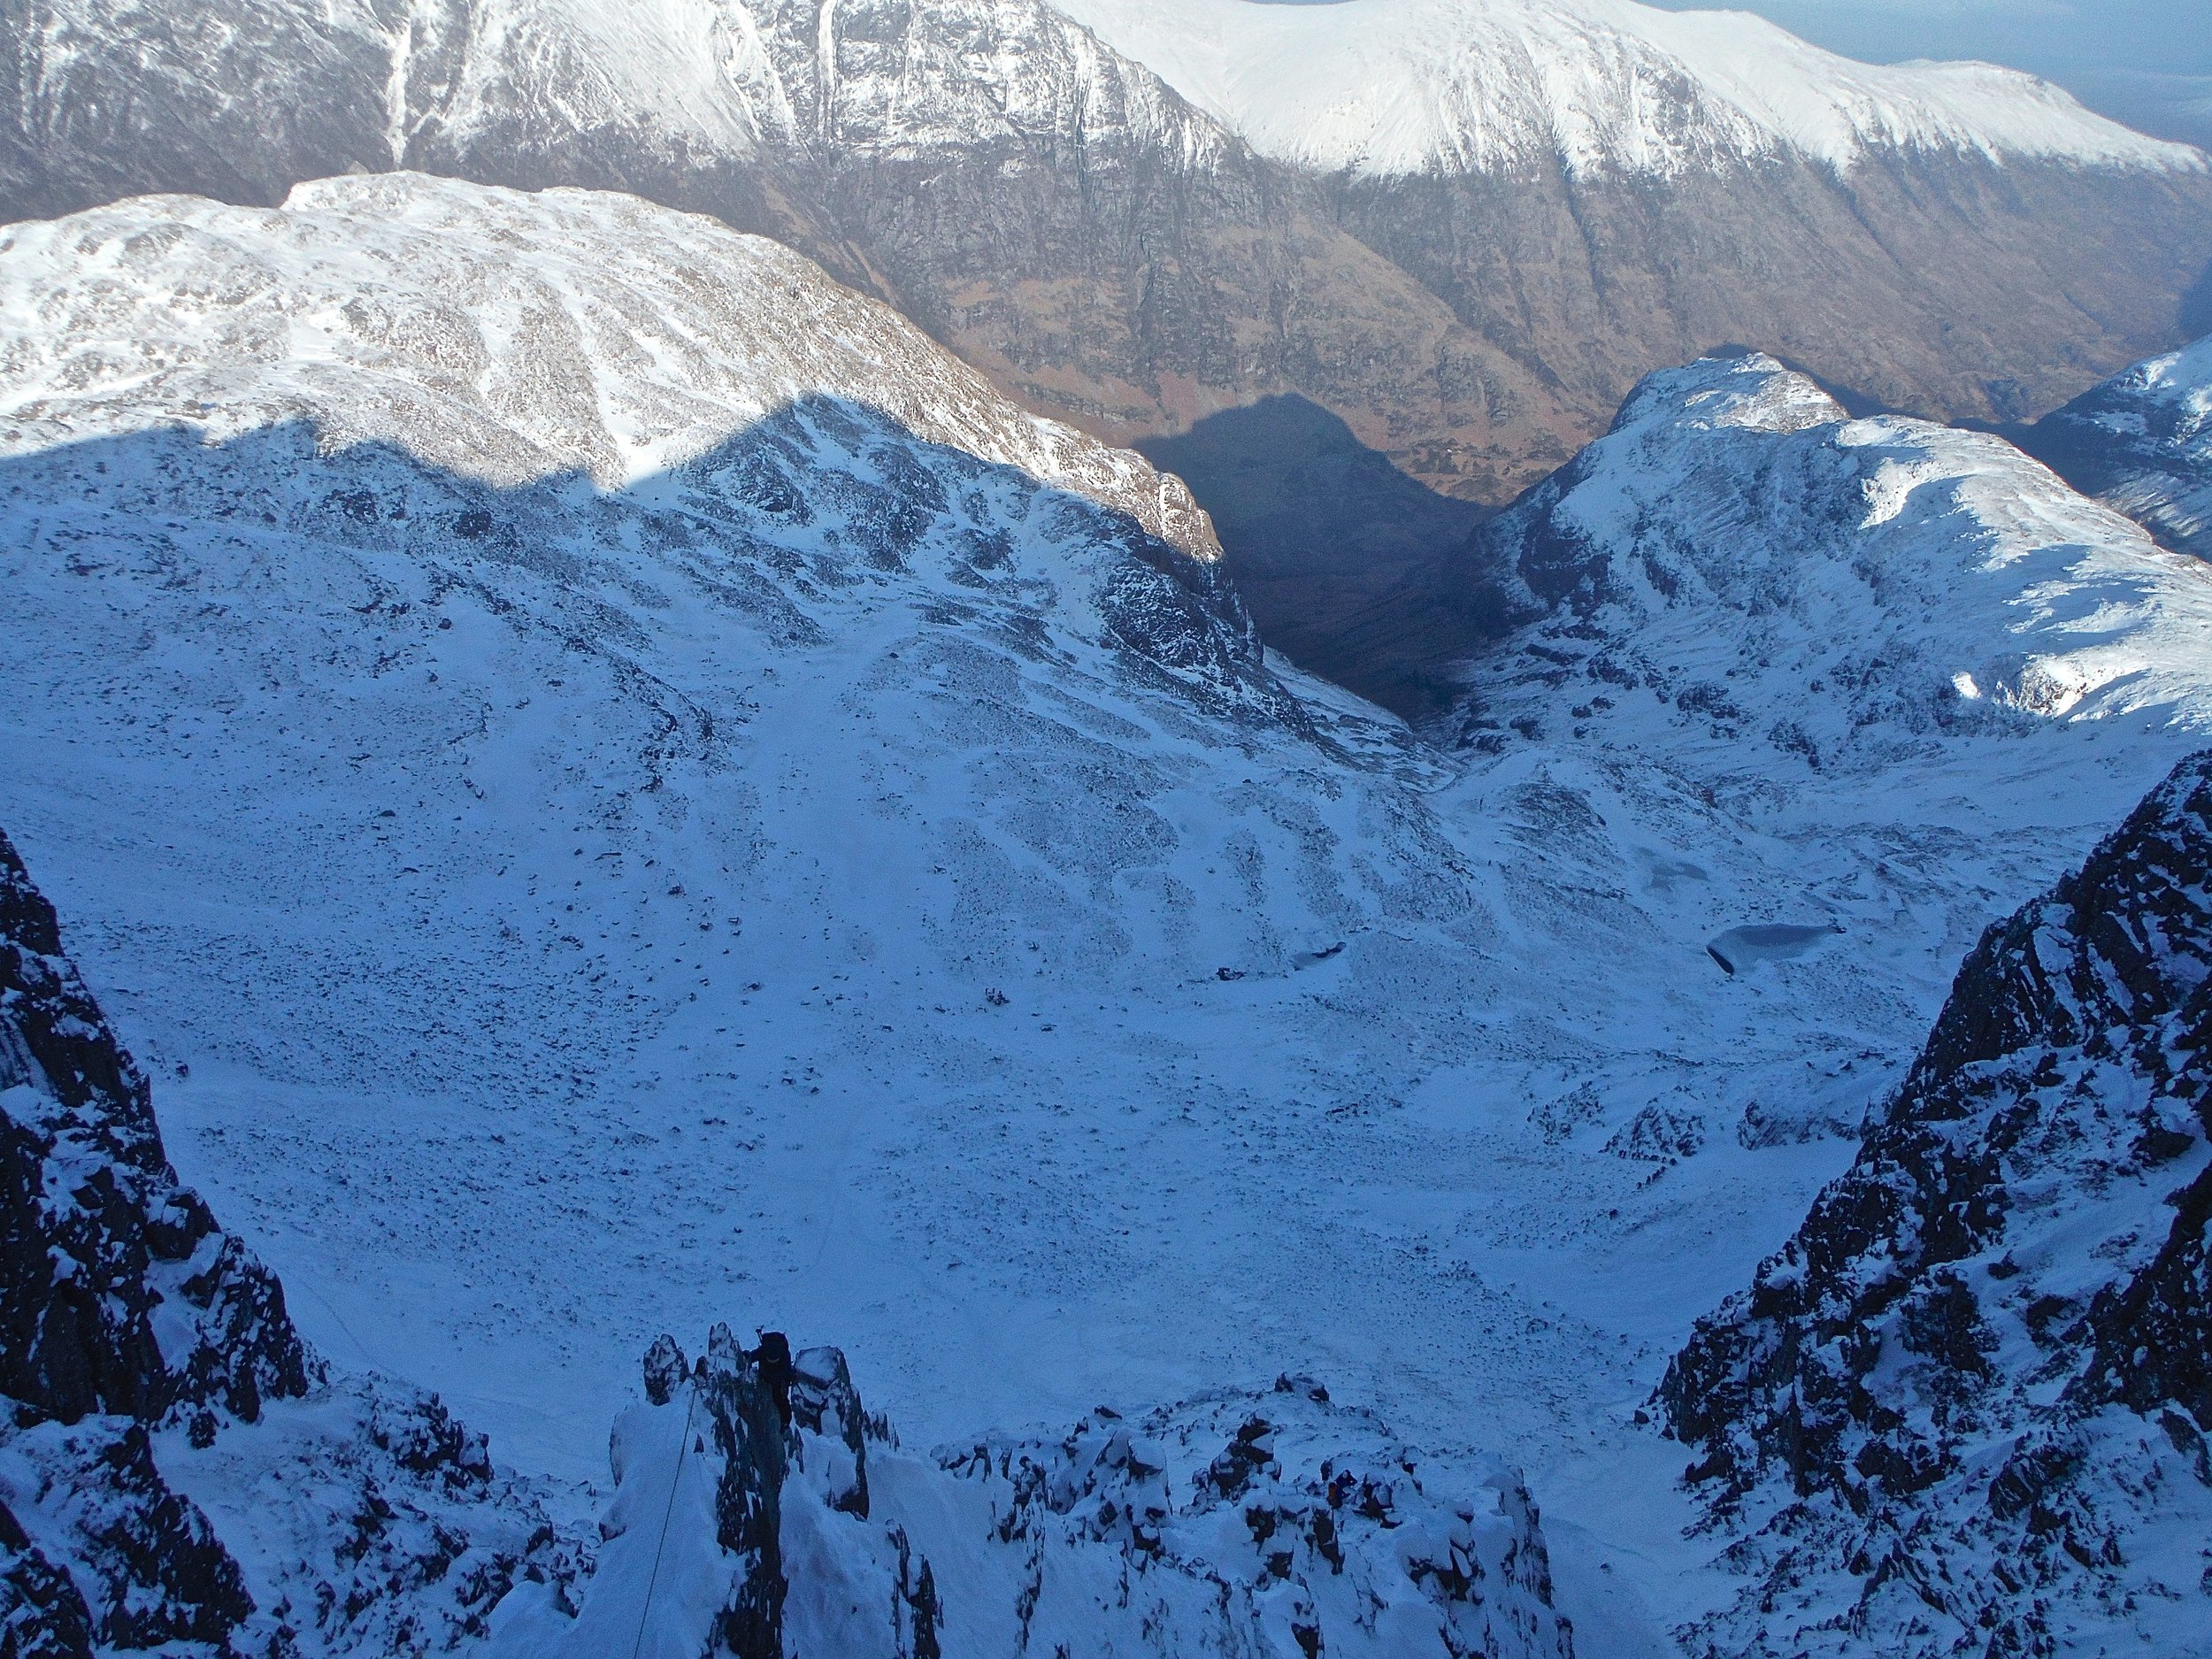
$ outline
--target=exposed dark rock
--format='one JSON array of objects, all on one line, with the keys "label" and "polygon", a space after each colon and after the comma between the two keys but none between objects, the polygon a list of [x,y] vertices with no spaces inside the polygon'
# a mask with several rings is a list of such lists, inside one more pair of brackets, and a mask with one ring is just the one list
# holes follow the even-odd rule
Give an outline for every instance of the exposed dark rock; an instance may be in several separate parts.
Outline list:
[{"label": "exposed dark rock", "polygon": [[1285,1376],[1267,1393],[1212,1394],[1130,1417],[1102,1407],[1060,1437],[995,1436],[918,1457],[864,1408],[838,1349],[791,1350],[772,1332],[750,1349],[718,1326],[695,1367],[664,1337],[647,1356],[647,1404],[624,1414],[614,1437],[618,1492],[608,1513],[598,1577],[583,1584],[578,1622],[542,1627],[587,1646],[616,1632],[626,1642],[648,1608],[718,1608],[703,1636],[708,1653],[772,1659],[800,1652],[922,1659],[946,1651],[1180,1655],[1200,1648],[1285,1659],[1343,1650],[1509,1659],[1572,1659],[1571,1627],[1555,1610],[1540,1521],[1524,1486],[1499,1464],[1433,1463],[1309,1378]]},{"label": "exposed dark rock", "polygon": [[74,1609],[43,1591],[38,1561],[58,1555],[89,1597],[85,1612],[102,1644],[142,1648],[176,1640],[221,1644],[253,1609],[238,1571],[204,1515],[165,1482],[150,1453],[148,1426],[216,1411],[252,1422],[267,1401],[304,1393],[311,1365],[273,1279],[178,1180],[162,1149],[144,1076],[119,1044],[62,949],[56,917],[5,837],[0,835],[0,1054],[9,1057],[0,1099],[0,1386],[12,1424],[0,1432],[0,1496],[23,1522],[38,1515],[40,1549],[21,1556],[11,1580],[52,1632],[73,1627]]},{"label": "exposed dark rock", "polygon": [[90,1612],[71,1577],[35,1546],[7,1505],[0,1502],[0,1652],[13,1659],[75,1659],[91,1651],[92,1627]]},{"label": "exposed dark rock", "polygon": [[0,1443],[0,1485],[23,1523],[35,1528],[42,1548],[67,1566],[89,1607],[95,1640],[103,1647],[140,1649],[182,1640],[222,1645],[254,1609],[238,1567],[200,1509],[170,1486],[156,1466],[146,1428],[127,1417],[102,1416],[65,1425],[56,1420],[12,1431]]},{"label": "exposed dark rock", "polygon": [[[1939,1614],[1896,1652],[2046,1652],[2085,1622],[2108,1619],[2148,1580],[2129,1574],[2130,1534],[2178,1525],[2207,1503],[2193,1471],[2212,1417],[2212,1301],[2206,1277],[2212,1100],[2212,757],[2208,753],[2185,763],[2074,875],[1988,933],[1966,961],[1924,1049],[1848,1172],[1823,1194],[1798,1233],[1742,1294],[1705,1321],[1670,1367],[1658,1395],[1668,1432],[1694,1449],[1686,1479],[1723,1526],[1769,1516],[1736,1549],[1763,1578],[1747,1605],[1825,1573],[1842,1587],[1801,1601],[1801,1630],[1830,1615],[1864,1633],[1910,1622],[1895,1596],[1934,1596]],[[1787,1643],[1790,1623],[1722,1615],[1702,1630],[1719,1651],[1765,1652]]]},{"label": "exposed dark rock", "polygon": [[307,1356],[284,1310],[281,1286],[234,1238],[219,1231],[199,1196],[180,1186],[163,1151],[144,1076],[119,1045],[61,948],[55,916],[5,837],[0,835],[0,1051],[17,1057],[0,1116],[0,1390],[34,1414],[73,1424],[91,1412],[111,1412],[152,1423],[192,1408],[217,1407],[252,1421],[265,1399],[300,1394],[308,1384]]},{"label": "exposed dark rock", "polygon": [[732,1601],[716,1620],[717,1639],[734,1659],[783,1659],[783,1606],[789,1588],[783,1569],[781,1505],[789,1454],[785,1440],[791,1419],[791,1358],[787,1341],[780,1333],[766,1333],[757,1350],[745,1350],[724,1325],[714,1328],[697,1375],[700,1404],[704,1406],[724,1466],[717,1499],[718,1540],[722,1548],[746,1563]]}]

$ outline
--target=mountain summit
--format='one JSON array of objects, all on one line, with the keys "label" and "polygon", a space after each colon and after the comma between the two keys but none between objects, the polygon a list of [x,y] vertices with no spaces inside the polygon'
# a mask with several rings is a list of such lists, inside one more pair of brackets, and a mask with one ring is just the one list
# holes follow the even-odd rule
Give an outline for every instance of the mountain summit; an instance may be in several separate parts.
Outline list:
[{"label": "mountain summit", "polygon": [[1291,6],[1244,0],[1059,0],[1059,5],[1267,155],[1310,170],[1378,176],[1500,173],[1555,160],[1578,177],[1614,173],[1662,179],[1764,162],[1808,159],[1843,174],[1901,152],[2202,173],[2206,157],[2192,147],[2147,138],[2084,109],[2068,94],[2035,76],[1979,63],[1860,64],[1814,47],[1751,14],[1667,11],[1626,0],[1344,0]]}]

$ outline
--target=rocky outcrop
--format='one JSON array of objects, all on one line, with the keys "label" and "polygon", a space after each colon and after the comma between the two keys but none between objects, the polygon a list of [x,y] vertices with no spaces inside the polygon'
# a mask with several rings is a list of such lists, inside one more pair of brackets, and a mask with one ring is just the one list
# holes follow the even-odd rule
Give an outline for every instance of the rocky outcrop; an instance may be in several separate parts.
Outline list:
[{"label": "rocky outcrop", "polygon": [[176,1639],[221,1643],[252,1609],[238,1570],[197,1509],[166,1486],[150,1455],[149,1428],[180,1420],[203,1441],[214,1438],[219,1415],[252,1423],[266,1401],[298,1396],[309,1386],[309,1359],[284,1310],[280,1286],[177,1179],[161,1148],[144,1076],[119,1047],[61,947],[56,917],[5,838],[0,837],[0,1388],[10,1419],[0,1430],[0,1544],[13,1553],[5,1581],[14,1600],[0,1617],[22,1624],[28,1652],[43,1640],[63,1653],[86,1631],[105,1646],[147,1647]]},{"label": "rocky outcrop", "polygon": [[749,1349],[718,1326],[695,1364],[664,1336],[645,1359],[645,1402],[624,1415],[613,1442],[619,1491],[601,1528],[607,1540],[573,1621],[527,1594],[504,1616],[517,1651],[589,1655],[641,1630],[665,1652],[772,1659],[788,1652],[909,1659],[1034,1652],[1216,1653],[1310,1659],[1321,1653],[1571,1659],[1571,1628],[1555,1610],[1540,1524],[1525,1488],[1502,1467],[1453,1471],[1428,1464],[1366,1414],[1333,1405],[1317,1384],[1284,1377],[1271,1393],[1211,1394],[1132,1417],[1102,1408],[1057,1440],[996,1435],[918,1458],[862,1408],[842,1355],[829,1348],[794,1353],[775,1332]]},{"label": "rocky outcrop", "polygon": [[163,1150],[146,1077],[123,1049],[63,949],[56,916],[5,836],[0,836],[0,1654],[42,1659],[197,1643],[196,1652],[430,1654],[485,1632],[489,1610],[520,1574],[562,1565],[551,1535],[529,1503],[495,1477],[481,1437],[467,1433],[432,1397],[372,1380],[330,1383],[289,1321],[279,1282],[177,1178]]},{"label": "rocky outcrop", "polygon": [[0,1083],[8,1111],[0,1120],[0,1388],[23,1410],[67,1425],[99,1412],[150,1423],[218,1409],[252,1422],[265,1398],[297,1396],[308,1386],[307,1360],[275,1280],[178,1180],[160,1145],[145,1077],[120,1048],[62,949],[53,910],[33,886],[14,848],[0,837]]},{"label": "rocky outcrop", "polygon": [[2200,557],[2212,558],[2212,338],[2187,349],[2137,364],[2013,435],[2023,447],[2049,465],[2076,488],[2135,519],[2168,547]]},{"label": "rocky outcrop", "polygon": [[2191,1557],[2212,1505],[2204,1435],[2212,1430],[2212,1305],[2205,1276],[2212,1125],[2212,753],[2186,761],[2069,879],[1990,931],[1966,962],[1921,1055],[1855,1162],[1745,1292],[1705,1321],[1671,1366],[1657,1397],[1666,1431],[1694,1450],[1685,1478],[1719,1528],[1741,1532],[1731,1556],[1756,1580],[1738,1605],[1701,1626],[1693,1647],[1732,1653],[2042,1654],[2131,1636],[2157,1647],[2201,1625],[2212,1580]]}]

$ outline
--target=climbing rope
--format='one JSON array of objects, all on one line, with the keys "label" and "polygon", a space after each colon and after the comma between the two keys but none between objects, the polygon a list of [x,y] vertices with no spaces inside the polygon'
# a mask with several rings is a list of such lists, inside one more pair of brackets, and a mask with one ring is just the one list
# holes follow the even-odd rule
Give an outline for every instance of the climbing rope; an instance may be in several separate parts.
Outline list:
[{"label": "climbing rope", "polygon": [[639,1658],[672,1514],[673,1506],[680,1486],[684,1460],[691,1443],[691,1428],[698,1388],[695,1381],[689,1382],[686,1418],[676,1465],[664,1509],[654,1560],[641,1608],[636,1637],[634,1642],[632,1659]]}]

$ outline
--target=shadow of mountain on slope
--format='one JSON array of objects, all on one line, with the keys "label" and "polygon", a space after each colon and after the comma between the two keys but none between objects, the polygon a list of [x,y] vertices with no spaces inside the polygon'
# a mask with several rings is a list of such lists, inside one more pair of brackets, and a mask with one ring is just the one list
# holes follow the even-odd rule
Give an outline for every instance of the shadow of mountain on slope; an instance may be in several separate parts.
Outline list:
[{"label": "shadow of mountain on slope", "polygon": [[[98,576],[97,540],[106,533],[164,540],[185,529],[266,550],[268,540],[411,557],[430,570],[433,591],[474,590],[498,613],[516,613],[490,580],[496,566],[549,589],[537,623],[560,627],[572,648],[613,659],[618,675],[660,708],[673,749],[713,746],[712,718],[631,662],[669,598],[653,588],[664,576],[775,647],[803,649],[826,642],[823,602],[872,581],[924,577],[926,621],[974,629],[1033,662],[1058,656],[1044,626],[1055,571],[1025,570],[1018,538],[1091,565],[1096,586],[1081,595],[1104,626],[1098,643],[1121,670],[1231,726],[1270,725],[1316,737],[1303,704],[1266,669],[1260,637],[1224,564],[1184,553],[1122,510],[1009,465],[918,437],[890,413],[841,397],[810,394],[665,470],[609,490],[572,465],[511,485],[470,476],[379,437],[334,446],[312,419],[292,419],[211,442],[196,426],[165,426],[81,440],[0,460],[0,511],[77,575]],[[408,626],[426,634],[439,618],[418,614]],[[107,532],[101,522],[120,514],[134,523]],[[926,573],[912,563],[926,549],[934,562]],[[400,613],[375,618],[389,632]]]},{"label": "shadow of mountain on slope", "polygon": [[1133,447],[1156,466],[1181,476],[1212,518],[1236,582],[1266,642],[1310,670],[1405,715],[1420,709],[1387,651],[1378,655],[1352,629],[1356,620],[1413,572],[1459,547],[1492,509],[1437,493],[1404,473],[1382,452],[1364,445],[1338,415],[1302,396],[1286,393],[1212,415],[1179,435],[1137,440]]},{"label": "shadow of mountain on slope", "polygon": [[[2132,370],[2105,381],[2035,422],[1993,428],[2059,475],[2074,489],[2131,518],[2164,548],[2185,556],[2212,560],[2212,472],[2191,398],[2156,392]],[[2212,309],[2212,271],[2201,287]]]},{"label": "shadow of mountain on slope", "polygon": [[2212,333],[2212,264],[2208,264],[2197,280],[2182,296],[2177,313],[2177,329],[2184,337],[2193,339]]}]

